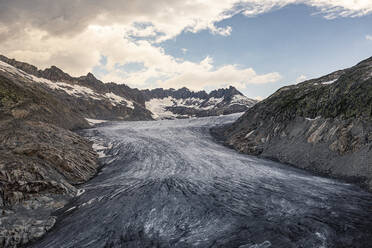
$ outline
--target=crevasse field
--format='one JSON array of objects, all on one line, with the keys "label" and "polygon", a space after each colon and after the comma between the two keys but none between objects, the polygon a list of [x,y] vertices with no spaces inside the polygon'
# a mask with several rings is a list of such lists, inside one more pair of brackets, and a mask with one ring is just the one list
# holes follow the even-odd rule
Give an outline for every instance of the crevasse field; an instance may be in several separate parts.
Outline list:
[{"label": "crevasse field", "polygon": [[291,247],[368,247],[372,242],[372,195],[352,185],[329,179],[318,177],[282,164],[238,153],[215,142],[208,132],[210,127],[234,121],[239,115],[166,121],[106,123],[99,127],[85,131],[85,135],[95,141],[95,148],[99,150],[104,167],[96,177],[81,187],[80,193],[73,202],[57,213],[59,217],[55,228],[32,247],[195,247],[240,247],[244,248]]}]

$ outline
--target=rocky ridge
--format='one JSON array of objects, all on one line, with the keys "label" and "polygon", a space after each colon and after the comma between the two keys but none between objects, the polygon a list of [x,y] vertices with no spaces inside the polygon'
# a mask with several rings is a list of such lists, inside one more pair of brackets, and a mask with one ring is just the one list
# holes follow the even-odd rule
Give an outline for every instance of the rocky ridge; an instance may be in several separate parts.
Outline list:
[{"label": "rocky ridge", "polygon": [[147,109],[151,110],[154,119],[172,119],[177,118],[200,117],[224,115],[235,113],[244,112],[255,104],[257,103],[257,101],[246,97],[234,87],[230,86],[229,88],[214,90],[209,93],[202,91],[195,92],[191,91],[186,88],[182,88],[177,90],[171,89],[166,90],[161,88],[150,90],[142,90],[146,100],[145,104]]},{"label": "rocky ridge", "polygon": [[212,129],[212,133],[217,137],[223,140],[225,144],[241,152],[273,159],[315,172],[320,174],[343,179],[356,183],[372,191],[372,57],[348,69],[338,71],[317,79],[309,80],[296,85],[283,87],[263,101],[255,105],[233,124],[228,126]]},{"label": "rocky ridge", "polygon": [[36,67],[13,59],[9,59],[4,56],[0,56],[0,70],[14,74],[32,83],[37,87],[41,87],[51,95],[67,105],[74,106],[74,111],[82,117],[93,119],[114,120],[151,120],[151,112],[146,109],[143,96],[139,90],[131,88],[125,85],[120,85],[112,83],[106,84],[95,78],[93,74],[89,73],[85,76],[77,77],[73,77],[63,71],[55,66],[42,70],[37,69]]}]

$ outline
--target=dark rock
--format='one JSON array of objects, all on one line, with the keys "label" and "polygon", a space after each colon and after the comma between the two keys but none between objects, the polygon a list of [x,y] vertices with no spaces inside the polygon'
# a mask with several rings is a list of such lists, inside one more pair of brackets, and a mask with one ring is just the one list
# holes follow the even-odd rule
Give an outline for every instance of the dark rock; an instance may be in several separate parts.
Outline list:
[{"label": "dark rock", "polygon": [[367,189],[372,190],[372,72],[372,57],[351,68],[335,72],[323,77],[307,81],[296,85],[284,87],[280,89],[268,98],[254,106],[232,125],[217,129],[212,132],[223,138],[226,144],[244,153],[270,158],[324,175],[344,179],[366,187]]},{"label": "dark rock", "polygon": [[[96,172],[98,167],[97,154],[93,151],[91,142],[68,130],[73,130],[90,127],[88,122],[77,112],[75,108],[56,96],[50,91],[33,82],[29,74],[15,73],[11,71],[0,71],[0,212],[0,247],[17,247],[40,237],[54,225],[56,219],[51,215],[55,210],[64,206],[77,192],[75,185],[88,181]],[[50,75],[54,75],[51,70]],[[30,66],[28,69],[33,70]]]}]

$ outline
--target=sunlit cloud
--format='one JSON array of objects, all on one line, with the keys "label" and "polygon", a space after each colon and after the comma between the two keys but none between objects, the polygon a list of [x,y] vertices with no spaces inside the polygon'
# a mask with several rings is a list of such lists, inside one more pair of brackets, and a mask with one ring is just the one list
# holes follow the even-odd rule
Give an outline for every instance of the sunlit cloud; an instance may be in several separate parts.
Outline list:
[{"label": "sunlit cloud", "polygon": [[[282,76],[276,72],[258,74],[249,66],[225,65],[216,67],[211,56],[199,62],[193,62],[171,56],[161,48],[161,42],[174,38],[184,32],[196,33],[207,29],[211,35],[228,36],[235,32],[231,26],[216,25],[240,13],[247,16],[254,16],[278,9],[290,4],[304,4],[317,8],[317,13],[327,19],[362,16],[372,12],[372,1],[358,0],[351,1],[345,0],[253,0],[200,1],[166,0],[150,1],[142,0],[122,1],[76,0],[56,1],[51,4],[49,0],[30,1],[26,0],[2,0],[0,4],[0,53],[34,64],[42,68],[52,65],[58,66],[75,76],[87,73],[99,65],[106,73],[101,76],[102,80],[109,81],[125,82],[138,87],[148,87],[152,82],[153,86],[172,87],[185,86],[196,89],[213,86],[220,87],[229,83],[243,89],[248,85],[277,82]],[[140,71],[128,72],[123,71],[119,68],[129,63],[140,63],[144,66]],[[100,65],[100,60],[103,55],[108,59],[106,65]],[[184,55],[188,50],[182,49]],[[372,37],[367,35],[367,40]]]}]

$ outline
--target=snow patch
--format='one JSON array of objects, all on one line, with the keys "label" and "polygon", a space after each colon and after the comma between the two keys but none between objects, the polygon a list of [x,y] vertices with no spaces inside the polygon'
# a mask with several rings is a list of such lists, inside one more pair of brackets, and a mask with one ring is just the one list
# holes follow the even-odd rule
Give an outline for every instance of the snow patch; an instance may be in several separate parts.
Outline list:
[{"label": "snow patch", "polygon": [[95,119],[85,118],[88,122],[90,125],[94,126],[95,124],[99,124],[107,122],[107,120],[101,120]]},{"label": "snow patch", "polygon": [[21,77],[44,85],[53,90],[62,91],[72,96],[77,97],[87,97],[96,100],[109,100],[113,106],[125,103],[126,107],[134,109],[134,103],[131,101],[115,94],[111,92],[103,95],[96,92],[93,89],[76,84],[61,82],[54,82],[44,78],[40,78],[29,74],[22,71],[4,62],[0,61],[0,70],[9,73],[13,75],[21,76]]},{"label": "snow patch", "polygon": [[87,97],[91,98],[95,100],[102,100],[102,95],[98,94],[91,89],[90,88],[74,84],[70,84],[62,82],[53,82],[49,80],[43,78],[39,78],[35,76],[31,75],[33,81],[40,83],[41,83],[54,90],[56,90],[63,91],[72,96],[79,97]]},{"label": "snow patch", "polygon": [[220,103],[224,100],[224,97],[218,98],[211,97],[208,101],[209,104],[213,104],[216,105]]},{"label": "snow patch", "polygon": [[102,158],[107,157],[105,152],[107,149],[111,149],[112,148],[112,144],[106,145],[107,144],[98,143],[94,142],[92,146],[93,150],[97,153],[99,158]]},{"label": "snow patch", "polygon": [[170,111],[166,110],[167,107],[173,106],[175,105],[172,97],[166,97],[168,98],[157,99],[159,98],[154,98],[149,101],[146,101],[145,104],[146,109],[150,110],[152,113],[152,117],[155,119],[163,119],[174,118],[178,116],[176,115]]},{"label": "snow patch", "polygon": [[200,108],[200,104],[205,100],[203,99],[197,98],[191,97],[193,98],[179,99],[174,99],[173,97],[172,101],[174,102],[175,106],[189,107],[196,108]]},{"label": "snow patch", "polygon": [[323,85],[327,85],[332,84],[338,80],[338,78],[333,80],[324,82],[320,83]]},{"label": "snow patch", "polygon": [[121,104],[121,103],[125,102],[127,107],[133,109],[134,109],[134,105],[133,102],[126,99],[111,92],[110,93],[106,93],[104,96],[109,99],[114,106],[116,106],[116,104]]},{"label": "snow patch", "polygon": [[320,116],[315,117],[314,119],[306,117],[305,119],[309,121],[313,121],[318,119],[322,117]]},{"label": "snow patch", "polygon": [[237,95],[239,94],[235,95],[234,95],[231,101],[231,104],[235,104],[244,105],[250,106],[256,104],[254,103],[256,102],[251,99],[243,95]]},{"label": "snow patch", "polygon": [[220,103],[224,100],[224,97],[220,98],[210,97],[212,98],[209,98],[207,102],[203,104],[203,106],[199,109],[206,110],[213,109],[214,108]]}]

